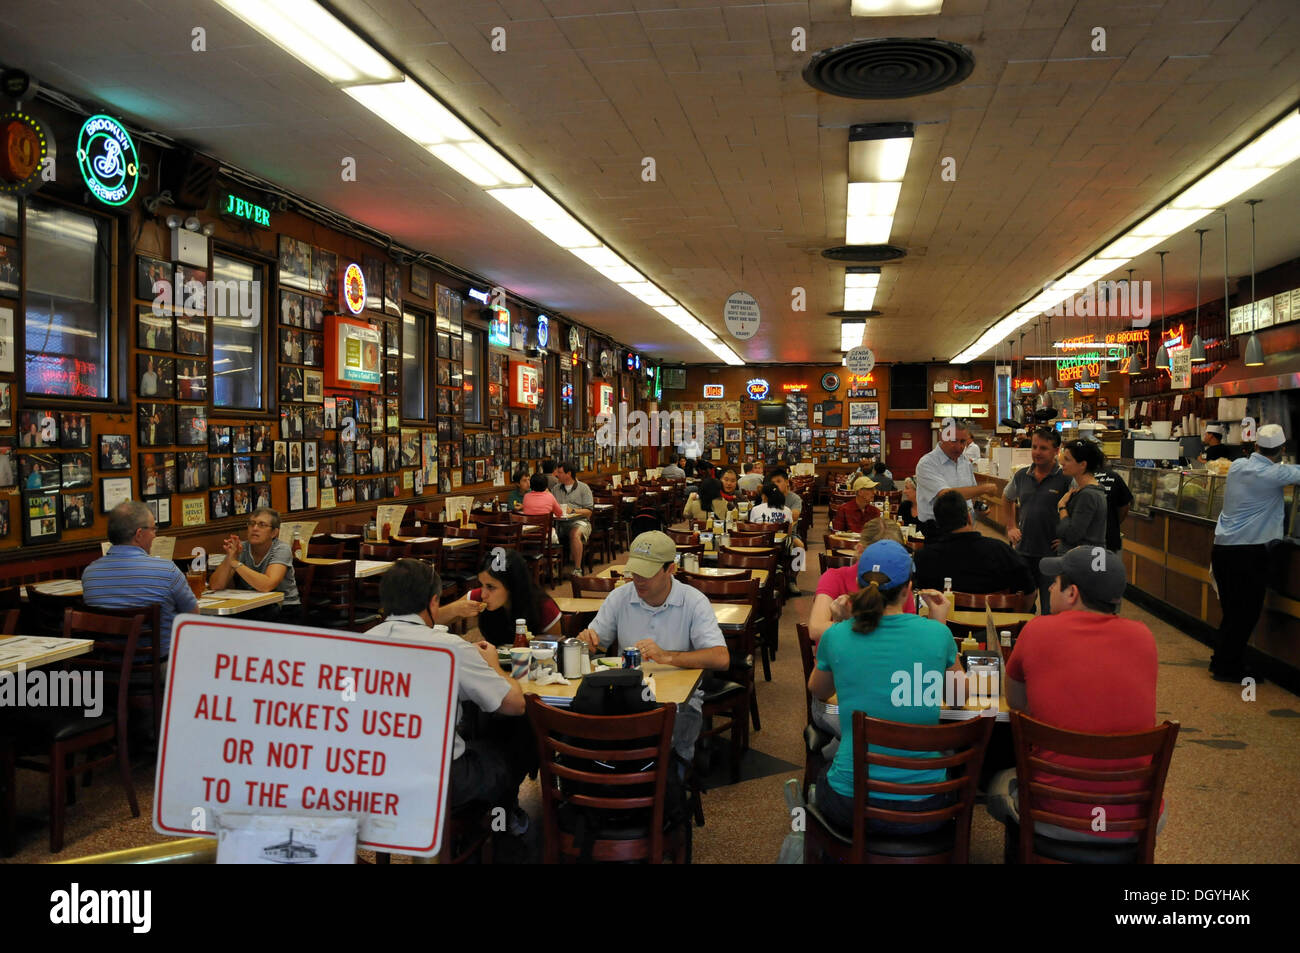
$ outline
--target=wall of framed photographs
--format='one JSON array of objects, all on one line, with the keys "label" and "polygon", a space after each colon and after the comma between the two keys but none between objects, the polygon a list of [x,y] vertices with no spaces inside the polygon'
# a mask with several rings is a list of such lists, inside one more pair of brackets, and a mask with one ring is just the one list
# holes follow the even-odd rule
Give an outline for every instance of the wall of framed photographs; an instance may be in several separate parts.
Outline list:
[{"label": "wall of framed photographs", "polygon": [[[248,514],[262,504],[289,513],[360,522],[377,501],[400,498],[436,511],[443,494],[505,495],[516,467],[536,468],[543,459],[576,457],[590,479],[598,469],[640,466],[640,454],[596,446],[590,400],[559,402],[562,385],[603,375],[635,408],[640,398],[600,362],[620,346],[583,330],[581,349],[561,349],[561,318],[539,352],[537,311],[506,294],[512,321],[511,349],[488,347],[479,304],[468,298],[470,284],[428,262],[412,264],[300,212],[272,208],[270,229],[222,217],[215,197],[206,208],[144,207],[145,190],[118,210],[99,206],[78,187],[73,148],[58,153],[58,175],[42,188],[40,199],[91,217],[110,233],[107,361],[108,399],[24,396],[24,199],[0,193],[0,549],[81,546],[106,538],[106,512],[125,499],[144,499],[162,531],[210,548],[231,532],[242,535]],[[377,331],[375,352],[362,354],[376,381],[367,388],[330,386],[327,371],[330,315],[354,315]],[[402,314],[407,307],[427,316],[423,417],[402,417]],[[509,369],[517,361],[530,361],[554,390],[554,411],[511,407],[507,391]],[[476,378],[483,390],[481,422],[465,422],[466,336],[478,333]],[[239,312],[222,311],[222,283],[233,276],[252,289]],[[354,312],[344,300],[344,275],[355,262],[366,288]],[[81,120],[41,104],[60,145]],[[177,252],[167,218],[173,214],[202,226],[186,230],[189,249]],[[153,143],[140,141],[141,160],[156,167],[163,155]],[[249,192],[235,182],[217,181],[215,191]]]}]

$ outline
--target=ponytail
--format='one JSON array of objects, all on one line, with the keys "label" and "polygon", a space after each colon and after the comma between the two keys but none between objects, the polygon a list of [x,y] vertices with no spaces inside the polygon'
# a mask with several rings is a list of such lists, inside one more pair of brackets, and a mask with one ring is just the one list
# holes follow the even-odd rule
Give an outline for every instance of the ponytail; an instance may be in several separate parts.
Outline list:
[{"label": "ponytail", "polygon": [[851,598],[851,608],[853,615],[852,630],[862,634],[870,634],[879,624],[886,608],[899,600],[908,583],[885,589],[880,588],[880,582],[888,582],[888,578],[880,573],[868,573],[864,575],[865,583]]}]

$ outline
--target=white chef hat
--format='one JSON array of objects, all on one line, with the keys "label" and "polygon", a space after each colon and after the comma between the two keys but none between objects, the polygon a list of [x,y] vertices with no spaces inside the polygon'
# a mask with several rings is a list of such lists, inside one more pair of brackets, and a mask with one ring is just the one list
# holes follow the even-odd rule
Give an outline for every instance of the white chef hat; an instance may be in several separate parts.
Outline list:
[{"label": "white chef hat", "polygon": [[1227,431],[1223,425],[1215,424],[1210,424],[1205,429],[1206,434],[1214,434],[1222,437],[1226,435]]},{"label": "white chef hat", "polygon": [[1283,445],[1286,441],[1285,435],[1281,426],[1276,424],[1270,424],[1259,427],[1257,434],[1257,445],[1262,448],[1273,449]]}]

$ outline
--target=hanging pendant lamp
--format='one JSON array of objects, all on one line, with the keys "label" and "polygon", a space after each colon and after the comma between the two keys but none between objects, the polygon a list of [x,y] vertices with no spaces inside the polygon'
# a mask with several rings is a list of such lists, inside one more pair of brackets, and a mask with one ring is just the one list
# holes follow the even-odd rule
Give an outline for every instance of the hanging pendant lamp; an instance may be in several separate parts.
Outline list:
[{"label": "hanging pendant lamp", "polygon": [[[1045,393],[1055,389],[1055,382],[1052,371],[1052,365],[1055,362],[1051,362],[1046,376],[1043,380],[1042,389]],[[1051,320],[1048,316],[1047,323],[1047,341],[1050,345],[1054,353],[1055,350],[1055,343],[1052,339],[1051,330]]]},{"label": "hanging pendant lamp", "polygon": [[1162,316],[1160,332],[1161,340],[1156,356],[1155,365],[1157,369],[1170,370],[1170,362],[1167,347],[1165,341],[1165,257],[1169,252],[1161,251],[1156,253],[1160,256],[1161,268],[1161,292]]},{"label": "hanging pendant lamp", "polygon": [[[1039,393],[1039,381],[1036,372],[1036,368],[1031,368],[1031,372],[1036,375],[1030,379],[1025,392],[1030,396],[1037,396]],[[1038,356],[1042,354],[1041,317],[1035,326],[1035,344]]]},{"label": "hanging pendant lamp", "polygon": [[1252,242],[1251,247],[1251,321],[1252,329],[1247,344],[1244,362],[1246,366],[1263,366],[1264,360],[1261,345],[1256,330],[1256,297],[1255,280],[1256,276],[1255,261],[1256,239],[1255,207],[1261,200],[1248,200],[1247,203],[1251,209]]},{"label": "hanging pendant lamp", "polygon": [[1197,229],[1198,239],[1198,265],[1195,322],[1195,332],[1191,344],[1191,363],[1204,363],[1206,359],[1204,345],[1199,333],[1199,306],[1201,290],[1201,285],[1204,235],[1209,229]]},{"label": "hanging pendant lamp", "polygon": [[[1122,372],[1129,375],[1140,373],[1142,369],[1142,366],[1137,346],[1134,344],[1132,353],[1122,366]],[[1129,268],[1127,274],[1126,290],[1128,295],[1130,309],[1132,308],[1133,296],[1132,279],[1132,275],[1135,269]]]}]

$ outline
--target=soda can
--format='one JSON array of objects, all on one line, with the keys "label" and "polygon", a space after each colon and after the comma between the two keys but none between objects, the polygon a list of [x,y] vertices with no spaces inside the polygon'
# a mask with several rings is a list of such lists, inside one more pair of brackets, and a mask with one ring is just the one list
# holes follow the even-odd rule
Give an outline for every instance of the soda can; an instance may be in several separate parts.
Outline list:
[{"label": "soda can", "polygon": [[642,655],[640,650],[636,648],[627,648],[622,653],[624,669],[639,669],[642,664]]}]

